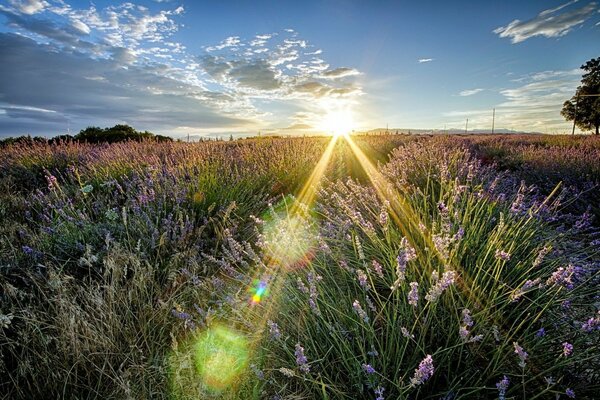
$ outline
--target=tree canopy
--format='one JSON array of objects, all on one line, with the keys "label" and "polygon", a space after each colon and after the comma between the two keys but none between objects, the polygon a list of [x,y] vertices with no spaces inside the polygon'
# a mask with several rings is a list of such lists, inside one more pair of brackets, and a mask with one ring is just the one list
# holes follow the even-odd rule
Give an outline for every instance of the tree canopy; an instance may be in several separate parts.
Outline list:
[{"label": "tree canopy", "polygon": [[564,103],[561,113],[568,121],[575,121],[575,125],[583,131],[595,130],[595,134],[599,135],[600,123],[600,57],[590,60],[580,67],[586,72],[582,76],[581,84],[576,90],[575,95]]}]

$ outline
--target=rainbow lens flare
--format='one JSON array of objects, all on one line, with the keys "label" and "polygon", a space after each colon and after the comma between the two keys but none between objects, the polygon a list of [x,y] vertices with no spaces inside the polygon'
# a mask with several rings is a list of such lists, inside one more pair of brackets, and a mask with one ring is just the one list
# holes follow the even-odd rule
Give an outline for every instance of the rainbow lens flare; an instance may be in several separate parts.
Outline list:
[{"label": "rainbow lens flare", "polygon": [[265,281],[260,281],[256,280],[253,287],[251,290],[252,294],[251,301],[254,305],[260,303],[263,298],[268,295],[267,284]]}]

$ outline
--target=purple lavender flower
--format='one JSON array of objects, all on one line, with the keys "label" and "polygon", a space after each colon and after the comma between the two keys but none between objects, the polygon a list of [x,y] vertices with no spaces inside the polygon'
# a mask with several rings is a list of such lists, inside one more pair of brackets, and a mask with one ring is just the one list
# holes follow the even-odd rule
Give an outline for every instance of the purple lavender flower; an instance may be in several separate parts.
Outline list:
[{"label": "purple lavender flower", "polygon": [[310,367],[308,364],[307,359],[304,353],[304,348],[299,344],[301,343],[297,343],[295,346],[295,351],[296,363],[299,367],[300,371],[304,373],[308,373],[310,371]]},{"label": "purple lavender flower", "polygon": [[597,317],[593,317],[588,319],[585,323],[582,324],[582,330],[585,332],[591,332],[595,330],[600,330],[600,310]]},{"label": "purple lavender flower", "polygon": [[472,318],[470,314],[471,313],[469,309],[465,308],[462,312],[463,324],[466,326],[471,327],[473,326],[473,322]]},{"label": "purple lavender flower", "polygon": [[566,395],[570,398],[576,398],[575,393],[572,389],[568,388],[567,388],[565,392]]},{"label": "purple lavender flower", "polygon": [[542,337],[544,337],[546,333],[545,330],[545,328],[541,327],[543,328],[541,328],[537,331],[536,332],[535,336],[539,338]]},{"label": "purple lavender flower", "polygon": [[573,283],[572,278],[576,268],[572,265],[570,265],[565,268],[560,266],[551,276],[546,283],[549,286],[557,285],[558,286],[562,286],[568,289],[573,289]]},{"label": "purple lavender flower", "polygon": [[419,299],[418,292],[418,283],[416,282],[411,282],[410,284],[410,288],[411,288],[408,294],[408,303],[411,305],[416,307]]},{"label": "purple lavender flower", "polygon": [[250,367],[253,372],[258,380],[264,380],[264,372],[258,368],[255,364],[250,364]]},{"label": "purple lavender flower", "polygon": [[570,356],[572,354],[573,350],[573,345],[567,342],[563,342],[565,343],[562,343],[563,348],[562,355],[566,357]]},{"label": "purple lavender flower", "polygon": [[26,255],[31,255],[35,252],[34,251],[31,247],[25,245],[21,247],[23,251]]},{"label": "purple lavender flower", "polygon": [[270,337],[273,339],[278,340],[281,338],[281,333],[280,331],[277,323],[270,320],[268,320],[267,323],[269,330]]},{"label": "purple lavender flower", "polygon": [[401,327],[400,329],[403,336],[407,338],[414,338],[414,335],[409,332],[405,327]]},{"label": "purple lavender flower", "polygon": [[357,299],[353,303],[353,308],[359,317],[366,323],[370,322],[369,321],[369,317],[368,316]]},{"label": "purple lavender flower", "polygon": [[375,260],[373,260],[372,263],[373,269],[374,269],[376,274],[381,278],[383,278],[383,273],[381,264]]},{"label": "purple lavender flower", "polygon": [[528,353],[524,351],[524,349],[517,343],[519,342],[513,342],[513,344],[515,351],[519,358],[520,359],[519,364],[524,369],[526,365],[526,361],[528,357]]},{"label": "purple lavender flower", "polygon": [[509,261],[511,259],[511,255],[507,252],[499,249],[497,249],[495,253],[495,258],[501,260],[505,261]]},{"label": "purple lavender flower", "polygon": [[369,364],[364,364],[363,362],[362,367],[363,371],[367,374],[374,374],[376,372],[374,368]]},{"label": "purple lavender flower", "polygon": [[455,282],[456,275],[455,271],[450,270],[443,273],[442,277],[437,281],[433,287],[431,287],[428,293],[425,297],[429,302],[435,302],[444,291],[451,285]]},{"label": "purple lavender flower", "polygon": [[431,355],[426,355],[426,357],[420,362],[419,366],[415,371],[414,375],[410,381],[412,387],[417,386],[422,384],[430,378],[433,374],[435,370],[432,359]]},{"label": "purple lavender flower", "polygon": [[355,272],[357,272],[357,278],[360,286],[364,289],[368,291],[370,288],[370,286],[368,282],[368,278],[364,271],[361,269],[359,269]]},{"label": "purple lavender flower", "polygon": [[502,380],[499,381],[496,385],[497,388],[499,393],[499,400],[505,400],[506,390],[507,392],[510,382],[509,378],[505,375],[504,375]]},{"label": "purple lavender flower", "polygon": [[383,387],[379,386],[374,390],[374,392],[377,396],[375,400],[384,400],[383,394],[385,390]]}]

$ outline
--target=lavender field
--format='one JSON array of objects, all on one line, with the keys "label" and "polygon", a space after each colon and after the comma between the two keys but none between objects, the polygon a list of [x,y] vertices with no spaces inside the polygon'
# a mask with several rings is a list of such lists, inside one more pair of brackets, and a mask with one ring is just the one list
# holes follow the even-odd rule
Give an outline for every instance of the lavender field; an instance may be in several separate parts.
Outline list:
[{"label": "lavender field", "polygon": [[12,144],[0,149],[0,393],[2,398],[153,399],[595,399],[600,389],[600,138],[592,136],[496,135],[409,135],[339,136],[330,137],[264,138],[193,143],[167,142]]}]

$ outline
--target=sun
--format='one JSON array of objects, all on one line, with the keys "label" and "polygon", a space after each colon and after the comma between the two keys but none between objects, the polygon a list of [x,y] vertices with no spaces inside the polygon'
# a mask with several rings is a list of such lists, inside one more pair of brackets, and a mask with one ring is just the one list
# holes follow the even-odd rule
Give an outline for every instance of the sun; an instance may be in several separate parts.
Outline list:
[{"label": "sun", "polygon": [[328,134],[330,134],[336,137],[349,134],[352,130],[354,126],[354,122],[353,115],[350,109],[346,108],[341,109],[329,110],[323,117],[318,126],[318,128]]}]

